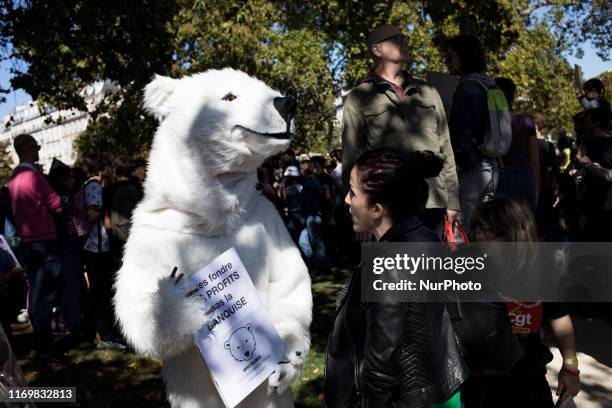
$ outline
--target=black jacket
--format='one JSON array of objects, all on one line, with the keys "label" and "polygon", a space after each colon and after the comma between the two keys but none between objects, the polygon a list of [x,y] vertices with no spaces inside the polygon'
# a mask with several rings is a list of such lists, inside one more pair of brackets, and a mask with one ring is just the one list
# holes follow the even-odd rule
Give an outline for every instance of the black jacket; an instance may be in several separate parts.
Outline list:
[{"label": "black jacket", "polygon": [[[374,303],[361,303],[361,281],[360,272],[354,272],[339,302],[338,312],[328,342],[326,361],[325,396],[329,408],[362,406],[369,407],[424,407],[432,403],[445,401],[453,395],[467,376],[457,338],[443,303],[378,302]],[[438,241],[436,234],[422,224],[416,216],[391,228],[379,241],[404,242],[427,242]]]}]

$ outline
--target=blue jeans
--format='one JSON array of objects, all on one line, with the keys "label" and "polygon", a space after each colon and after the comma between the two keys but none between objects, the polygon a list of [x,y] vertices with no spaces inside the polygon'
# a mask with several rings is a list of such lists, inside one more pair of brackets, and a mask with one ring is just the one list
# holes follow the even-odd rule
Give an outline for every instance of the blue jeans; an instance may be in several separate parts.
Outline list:
[{"label": "blue jeans", "polygon": [[295,244],[299,244],[299,237],[304,226],[304,218],[301,214],[293,212],[289,212],[286,223],[286,226],[289,233]]},{"label": "blue jeans", "polygon": [[327,256],[326,250],[322,236],[322,221],[320,216],[316,215],[311,215],[306,217],[306,227],[302,229],[299,238],[298,243],[308,265],[310,271],[317,269],[323,273],[328,272],[331,267],[330,262]]},{"label": "blue jeans", "polygon": [[460,217],[460,221],[468,235],[472,235],[471,224],[472,215],[476,207],[483,199],[489,195],[494,195],[497,189],[498,175],[498,165],[496,159],[486,158],[483,161],[467,170],[459,170],[458,173],[460,204],[461,208]]},{"label": "blue jeans", "polygon": [[30,288],[28,312],[33,328],[39,351],[45,353],[53,352],[53,336],[51,326],[53,305],[56,301],[61,267],[59,252],[59,245],[56,239],[23,243],[23,256]]}]

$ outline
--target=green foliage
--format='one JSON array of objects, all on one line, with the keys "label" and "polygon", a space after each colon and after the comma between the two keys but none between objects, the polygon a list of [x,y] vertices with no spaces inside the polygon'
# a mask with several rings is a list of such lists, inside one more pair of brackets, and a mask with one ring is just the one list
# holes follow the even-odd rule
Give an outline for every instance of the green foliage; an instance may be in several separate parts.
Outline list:
[{"label": "green foliage", "polygon": [[144,112],[142,105],[142,92],[134,86],[129,85],[120,91],[106,96],[94,112],[92,112],[88,128],[75,141],[75,147],[81,156],[95,152],[111,159],[120,155],[124,155],[136,158],[146,158],[152,142],[153,135],[158,124],[156,120]]},{"label": "green foliage", "polygon": [[[87,85],[99,80],[110,79],[125,90],[118,98],[131,100],[136,97],[127,93],[139,93],[155,72],[162,74],[169,72],[172,59],[172,51],[169,21],[175,13],[175,2],[159,0],[149,0],[141,2],[80,0],[32,0],[27,2],[15,1],[5,1],[1,3],[0,30],[3,39],[10,39],[12,46],[11,57],[25,62],[23,70],[13,70],[12,87],[23,89],[39,102],[39,106],[51,105],[60,108],[87,109],[81,90]],[[152,126],[141,126],[140,110],[129,104],[126,108],[111,107],[104,103],[94,114],[88,132],[79,138],[77,146],[81,154],[97,151],[110,154],[126,151],[140,151],[152,137]],[[143,141],[142,145],[134,147],[136,141]]]},{"label": "green foliage", "polygon": [[522,30],[517,42],[511,47],[504,57],[493,62],[492,75],[511,78],[517,86],[515,109],[530,113],[539,112],[544,113],[548,126],[554,129],[571,129],[572,124],[571,119],[572,115],[582,109],[575,96],[573,68],[560,56],[555,51],[555,41],[544,25],[540,25],[531,30]]},{"label": "green foliage", "polygon": [[297,115],[295,147],[307,148],[321,140],[331,141],[332,123],[335,113],[333,102],[333,79],[329,71],[325,43],[326,37],[315,30],[308,28],[289,29],[283,25],[281,11],[273,2],[262,0],[228,2],[220,1],[184,1],[174,21],[176,50],[174,71],[177,75],[230,66],[244,71],[259,78],[284,93],[293,90],[299,92],[300,98]]},{"label": "green foliage", "polygon": [[24,89],[43,103],[61,107],[85,108],[80,90],[95,80],[108,79],[120,85],[123,90],[97,108],[87,131],[75,143],[80,152],[99,151],[110,155],[121,154],[146,155],[156,123],[144,114],[139,106],[142,88],[154,73],[176,77],[213,68],[230,66],[254,75],[284,93],[294,90],[300,94],[295,145],[297,149],[322,150],[338,144],[334,102],[342,90],[353,88],[373,66],[365,43],[367,33],[378,24],[387,22],[398,25],[408,34],[410,58],[408,69],[415,77],[423,77],[426,71],[445,70],[439,47],[444,38],[461,33],[470,33],[480,36],[488,54],[491,75],[512,77],[519,87],[519,108],[529,111],[543,111],[553,127],[569,127],[572,112],[579,109],[573,94],[571,69],[562,56],[563,52],[579,51],[580,42],[590,39],[604,56],[610,53],[610,3],[603,0],[503,0],[485,1],[453,0],[413,2],[385,0],[318,0],[307,2],[275,0],[151,0],[135,2],[79,0],[55,1],[32,0],[27,2],[0,0],[0,48],[12,43],[11,56],[24,61],[25,70],[17,72],[12,85]]},{"label": "green foliage", "polygon": [[11,169],[13,163],[12,158],[8,150],[10,145],[10,141],[6,140],[1,142],[0,143],[0,187],[6,185],[10,176],[12,172],[12,167]]},{"label": "green foliage", "polygon": [[541,18],[555,35],[559,42],[559,45],[571,50],[579,57],[584,53],[580,45],[589,41],[595,46],[598,56],[605,60],[609,60],[612,47],[612,3],[607,0],[593,0],[589,1],[579,0],[543,0],[534,2],[526,11],[524,15],[531,16],[535,10],[542,9],[546,11]]},{"label": "green foliage", "polygon": [[612,97],[612,69],[602,73],[598,76],[600,80],[601,79],[604,84],[606,92],[606,99],[610,100]]},{"label": "green foliage", "polygon": [[172,54],[171,40],[166,24],[174,13],[173,2],[159,1],[130,2],[115,0],[101,2],[93,0],[65,0],[59,1],[34,0],[26,2],[14,2],[19,6],[9,11],[5,16],[9,22],[3,34],[10,37],[13,45],[13,57],[25,61],[27,69],[14,72],[13,87],[25,89],[33,98],[58,107],[75,107],[84,109],[83,98],[78,94],[84,86],[101,79],[110,79],[123,86],[133,83],[143,84],[155,73],[167,71]]},{"label": "green foliage", "polygon": [[425,7],[440,35],[446,37],[459,34],[472,34],[481,38],[486,49],[493,52],[502,51],[506,49],[514,43],[518,37],[520,31],[523,27],[523,22],[520,11],[527,1],[523,0],[513,1],[507,0],[485,1],[455,0],[443,1],[430,0],[425,2]]}]

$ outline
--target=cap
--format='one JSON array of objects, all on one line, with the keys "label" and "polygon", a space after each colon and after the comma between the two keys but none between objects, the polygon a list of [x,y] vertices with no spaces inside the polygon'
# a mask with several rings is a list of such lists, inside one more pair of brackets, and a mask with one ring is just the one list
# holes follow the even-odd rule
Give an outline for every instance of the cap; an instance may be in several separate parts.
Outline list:
[{"label": "cap", "polygon": [[401,30],[396,26],[387,24],[383,24],[378,26],[372,30],[372,32],[368,35],[367,40],[367,44],[368,48],[375,44],[385,40],[398,34],[402,34]]},{"label": "cap", "polygon": [[288,166],[285,171],[283,175],[286,177],[299,177],[300,175],[300,173],[297,167],[295,166]]}]

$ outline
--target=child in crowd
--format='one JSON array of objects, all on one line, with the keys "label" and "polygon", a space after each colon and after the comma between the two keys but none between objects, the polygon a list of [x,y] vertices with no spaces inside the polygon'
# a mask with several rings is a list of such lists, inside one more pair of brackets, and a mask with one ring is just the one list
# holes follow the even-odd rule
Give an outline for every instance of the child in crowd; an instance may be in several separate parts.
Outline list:
[{"label": "child in crowd", "polygon": [[[548,321],[563,358],[563,365],[559,374],[559,384],[557,395],[565,391],[566,395],[576,396],[580,389],[580,384],[572,321],[564,304],[535,302],[518,302],[506,296],[506,305],[514,334],[524,350],[524,355],[508,373],[501,375],[471,375],[462,387],[461,392],[465,408],[514,407],[552,408],[554,405],[550,388],[546,378],[546,365],[553,360],[552,354],[541,340],[541,328],[544,320]],[[477,242],[521,242],[529,245],[537,242],[537,233],[532,213],[527,205],[510,198],[501,197],[479,204],[472,219],[472,226]]]}]

